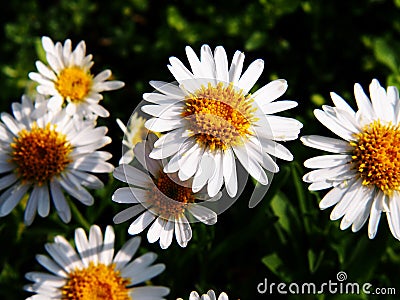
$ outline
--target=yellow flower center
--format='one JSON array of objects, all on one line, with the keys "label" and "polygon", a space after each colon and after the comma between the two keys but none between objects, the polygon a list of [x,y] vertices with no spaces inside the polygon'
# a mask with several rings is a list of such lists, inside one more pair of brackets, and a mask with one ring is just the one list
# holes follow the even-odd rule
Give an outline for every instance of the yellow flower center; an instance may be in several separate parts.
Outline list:
[{"label": "yellow flower center", "polygon": [[245,138],[250,134],[250,125],[255,121],[254,114],[256,109],[252,104],[253,100],[250,95],[244,95],[242,91],[235,90],[232,84],[226,87],[221,82],[216,87],[209,84],[206,88],[204,85],[201,89],[186,97],[185,102],[186,108],[182,115],[190,123],[189,127],[198,144],[205,148],[212,150],[221,149],[225,150],[229,147],[243,144]]},{"label": "yellow flower center", "polygon": [[363,181],[363,185],[368,186],[375,186],[386,194],[390,195],[394,190],[400,190],[400,126],[394,126],[390,123],[386,125],[381,124],[379,120],[374,122],[364,127],[363,131],[355,135],[358,141],[349,143],[354,147],[352,159]]},{"label": "yellow flower center", "polygon": [[191,188],[179,184],[176,182],[180,182],[178,178],[175,174],[167,174],[160,172],[158,177],[154,179],[154,186],[151,186],[148,193],[147,202],[149,206],[158,216],[168,219],[173,216],[177,216],[183,213],[189,203],[194,203],[195,201]]},{"label": "yellow flower center", "polygon": [[12,150],[11,157],[11,162],[16,163],[16,173],[23,181],[35,183],[41,185],[61,173],[71,161],[70,154],[72,151],[72,146],[67,140],[65,135],[56,131],[54,125],[47,124],[45,128],[39,128],[35,122],[29,132],[25,129],[20,131],[11,146]]},{"label": "yellow flower center", "polygon": [[62,296],[61,297],[62,300],[132,300],[128,293],[128,289],[126,286],[130,284],[130,280],[121,277],[120,271],[115,270],[115,264],[107,266],[103,264],[94,265],[92,262],[86,269],[77,269],[70,273],[66,284],[61,289]]},{"label": "yellow flower center", "polygon": [[72,102],[82,102],[89,93],[90,89],[92,85],[92,75],[86,72],[78,67],[70,67],[62,70],[58,76],[58,78],[55,83],[55,87],[62,97]]}]

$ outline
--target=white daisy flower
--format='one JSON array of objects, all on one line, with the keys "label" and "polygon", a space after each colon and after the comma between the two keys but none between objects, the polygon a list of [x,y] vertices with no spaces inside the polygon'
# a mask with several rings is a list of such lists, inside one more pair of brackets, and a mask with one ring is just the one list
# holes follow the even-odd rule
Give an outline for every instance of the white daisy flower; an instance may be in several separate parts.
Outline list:
[{"label": "white daisy flower", "polygon": [[48,103],[49,108],[53,110],[57,110],[61,108],[65,102],[68,115],[83,116],[90,118],[99,116],[104,117],[108,117],[109,113],[106,109],[98,104],[103,97],[100,93],[104,91],[108,91],[118,89],[123,87],[124,83],[120,81],[107,81],[112,75],[111,70],[105,70],[93,77],[90,70],[93,65],[92,55],[86,55],[86,45],[84,41],[80,42],[72,52],[71,40],[67,39],[62,46],[61,42],[55,43],[48,37],[42,37],[42,44],[46,54],[48,66],[40,61],[35,62],[39,73],[33,72],[29,73],[29,78],[39,83],[37,92],[46,96],[50,96]]},{"label": "white daisy flower", "polygon": [[287,82],[281,79],[272,81],[253,94],[248,93],[262,73],[264,66],[263,60],[259,59],[250,64],[247,70],[241,75],[243,66],[244,54],[238,51],[235,53],[229,70],[227,56],[223,47],[217,46],[213,55],[209,45],[202,45],[200,60],[190,46],[185,49],[192,71],[188,70],[179,59],[171,56],[169,68],[179,85],[156,81],[149,82],[158,91],[144,94],[143,99],[156,105],[143,105],[142,110],[153,117],[146,122],[146,126],[149,130],[167,133],[156,142],[155,148],[149,156],[155,159],[172,158],[163,170],[168,173],[177,172],[180,179],[185,181],[193,176],[193,191],[197,192],[207,185],[207,190],[211,198],[219,192],[224,182],[228,193],[232,197],[236,196],[238,188],[235,157],[237,158],[251,176],[263,185],[269,184],[266,172],[275,173],[280,169],[271,156],[290,161],[294,158],[287,148],[276,142],[296,139],[302,126],[296,119],[276,116],[272,114],[298,106],[296,101],[274,101],[287,90]]},{"label": "white daisy flower", "polygon": [[64,299],[75,300],[98,299],[138,300],[161,299],[169,293],[169,289],[162,286],[136,286],[147,281],[163,272],[165,268],[164,264],[153,264],[157,257],[156,253],[150,252],[132,260],[140,245],[140,237],[133,238],[126,242],[114,257],[114,245],[115,235],[112,226],[107,226],[103,239],[102,230],[96,225],[92,225],[90,230],[88,239],[85,232],[82,228],[75,229],[75,245],[77,252],[63,236],[56,236],[53,243],[46,243],[45,248],[50,256],[42,255],[36,256],[38,262],[51,273],[37,272],[30,272],[26,274],[26,278],[35,283],[25,286],[25,290],[36,294],[26,299]]},{"label": "white daisy flower", "polygon": [[[196,291],[192,291],[189,297],[189,300],[227,300],[229,299],[226,293],[224,292],[222,292],[216,299],[216,295],[214,291],[213,290],[209,290],[207,293],[200,296]],[[178,298],[177,300],[183,300],[182,298]]]},{"label": "white daisy flower", "polygon": [[145,139],[148,132],[144,125],[146,121],[146,119],[140,116],[135,112],[131,117],[129,121],[128,127],[119,119],[116,120],[119,126],[124,134],[123,142],[122,143],[124,148],[122,156],[120,160],[119,159],[119,164],[129,164],[134,158],[134,154],[133,150],[136,144],[137,144]]},{"label": "white daisy flower", "polygon": [[217,214],[213,211],[197,202],[202,201],[218,200],[222,193],[218,193],[214,198],[210,199],[206,192],[193,193],[190,187],[185,183],[180,181],[176,174],[168,174],[163,172],[161,161],[151,159],[147,156],[153,148],[156,137],[154,134],[150,134],[147,141],[139,143],[134,149],[135,157],[144,168],[148,170],[148,174],[130,165],[123,164],[114,169],[114,177],[129,184],[129,187],[125,187],[117,189],[112,198],[113,201],[119,203],[132,204],[132,206],[118,213],[114,218],[114,222],[118,224],[126,221],[139,215],[131,224],[128,230],[129,234],[133,235],[141,232],[152,223],[148,231],[147,236],[149,242],[153,243],[159,240],[160,248],[165,249],[171,245],[174,233],[175,232],[176,240],[181,247],[186,247],[189,241],[192,237],[192,231],[189,223],[193,221],[193,217],[198,220],[208,225],[216,224],[217,218]]},{"label": "white daisy flower", "polygon": [[42,217],[48,216],[50,208],[50,200],[52,200],[61,219],[65,222],[69,222],[71,218],[71,212],[63,191],[87,205],[92,205],[94,201],[93,197],[85,188],[98,189],[103,187],[103,183],[95,176],[89,173],[110,173],[114,167],[106,161],[112,157],[110,153],[96,150],[111,142],[110,138],[106,136],[107,127],[95,127],[94,122],[84,121],[72,118],[66,114],[65,109],[55,113],[48,111],[39,98],[35,108],[30,98],[23,97],[21,103],[12,103],[13,116],[4,112],[0,116],[1,120],[0,127],[0,187],[3,191],[0,196],[0,216],[7,216],[27,194],[30,194],[26,204],[24,221],[28,225],[32,223],[37,212]]},{"label": "white daisy flower", "polygon": [[309,190],[316,190],[331,189],[324,197],[319,205],[322,210],[335,205],[330,216],[332,220],[343,218],[339,227],[343,230],[351,226],[354,233],[358,231],[369,218],[368,231],[369,238],[375,238],[382,210],[386,213],[390,229],[394,237],[400,240],[400,127],[400,104],[398,91],[394,86],[389,86],[386,91],[375,78],[370,85],[370,99],[359,84],[355,84],[354,92],[358,110],[354,111],[343,98],[332,92],[331,97],[335,106],[322,106],[323,110],[315,110],[314,114],[320,122],[339,137],[340,139],[314,135],[301,137],[302,142],[306,145],[333,154],[314,157],[305,161],[304,165],[309,168],[317,169],[310,172],[303,177],[304,181],[310,183]]}]

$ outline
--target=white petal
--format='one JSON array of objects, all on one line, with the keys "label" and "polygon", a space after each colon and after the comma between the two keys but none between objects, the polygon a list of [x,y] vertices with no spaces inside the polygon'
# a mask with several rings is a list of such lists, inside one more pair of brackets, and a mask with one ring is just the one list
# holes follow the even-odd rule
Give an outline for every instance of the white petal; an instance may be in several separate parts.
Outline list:
[{"label": "white petal", "polygon": [[350,152],[354,149],[353,148],[348,142],[341,140],[333,138],[315,135],[311,135],[307,136],[304,136],[300,138],[304,145],[317,149],[330,152],[333,153],[343,153]]},{"label": "white petal", "polygon": [[147,233],[147,238],[149,243],[153,243],[157,241],[160,237],[162,233],[163,227],[165,226],[166,220],[160,217],[156,219],[156,220],[150,227]]},{"label": "white petal", "polygon": [[214,56],[216,68],[216,79],[221,82],[228,83],[229,81],[228,67],[228,63],[227,56],[225,50],[222,46],[219,46],[215,48]]},{"label": "white petal", "polygon": [[179,128],[185,126],[186,122],[186,120],[182,119],[183,118],[166,120],[158,118],[151,118],[145,122],[145,127],[149,130],[153,131],[154,132],[163,132],[168,131]]},{"label": "white petal", "polygon": [[247,94],[254,85],[261,75],[263,71],[264,67],[264,61],[261,59],[257,59],[249,65],[248,69],[245,71],[239,80],[238,85],[239,88],[242,89],[244,94]]},{"label": "white petal", "polygon": [[138,234],[144,230],[155,218],[156,216],[153,214],[147,211],[146,211],[141,215],[136,219],[136,220],[132,222],[128,229],[128,233],[132,235]]},{"label": "white petal", "polygon": [[[272,81],[256,91],[253,95],[253,99],[257,102],[260,107],[262,108],[269,103],[273,102],[275,100],[281,96],[286,92],[288,85],[286,80],[282,79],[279,79]],[[263,111],[267,111],[264,108]]]},{"label": "white petal", "polygon": [[349,163],[352,159],[351,155],[339,154],[337,155],[324,155],[315,157],[308,159],[304,162],[304,166],[308,168],[329,168]]},{"label": "white petal", "polygon": [[372,204],[370,212],[370,216],[368,226],[368,235],[370,239],[373,239],[376,235],[381,215],[383,208],[382,202],[385,197],[386,196],[382,193],[376,193],[375,198]]},{"label": "white petal", "polygon": [[336,107],[343,110],[348,112],[349,114],[354,116],[355,112],[354,111],[348,104],[344,99],[337,94],[333,92],[331,92],[330,95],[332,100]]},{"label": "white petal", "polygon": [[173,237],[174,229],[174,225],[175,225],[173,220],[169,219],[168,221],[164,223],[163,231],[160,237],[160,246],[162,249],[166,249],[171,245]]},{"label": "white petal", "polygon": [[136,205],[129,207],[118,213],[114,216],[113,221],[115,224],[119,224],[124,222],[134,217],[144,211],[146,209],[141,205]]},{"label": "white petal", "polygon": [[202,222],[207,225],[212,225],[216,223],[217,221],[217,215],[214,211],[210,210],[210,209],[198,204],[194,204],[196,205],[191,205],[189,208],[190,213],[198,220]]},{"label": "white petal", "polygon": [[228,148],[228,149],[224,151],[223,158],[223,165],[222,167],[226,190],[230,197],[232,197],[236,196],[238,188],[237,176],[236,169],[236,163],[235,158],[233,152],[231,148]]},{"label": "white petal", "polygon": [[229,71],[229,82],[232,82],[234,86],[237,86],[238,84],[239,79],[242,72],[244,59],[245,57],[244,53],[240,52],[241,51],[236,51],[233,57],[231,65]]},{"label": "white petal", "polygon": [[348,128],[345,128],[334,119],[333,119],[329,116],[323,111],[318,109],[317,108],[314,112],[315,117],[326,127],[334,133],[343,139],[349,141],[354,139],[353,134],[355,133],[350,131],[349,132]]},{"label": "white petal", "polygon": [[113,261],[114,264],[115,262],[115,269],[117,270],[121,270],[132,258],[138,249],[140,245],[141,239],[140,237],[136,237],[129,240],[128,240],[118,252],[115,257]]},{"label": "white petal", "polygon": [[288,110],[297,106],[298,104],[296,101],[285,100],[279,101],[270,103],[266,103],[260,106],[264,114],[273,114],[287,110]]}]

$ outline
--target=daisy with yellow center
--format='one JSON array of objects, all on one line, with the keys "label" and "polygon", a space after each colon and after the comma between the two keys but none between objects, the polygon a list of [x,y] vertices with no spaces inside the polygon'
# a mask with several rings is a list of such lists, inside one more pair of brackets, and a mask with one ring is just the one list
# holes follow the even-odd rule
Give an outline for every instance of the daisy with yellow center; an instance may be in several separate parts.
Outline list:
[{"label": "daisy with yellow center", "polygon": [[141,232],[152,223],[147,234],[148,242],[153,243],[159,240],[161,249],[166,249],[171,245],[174,233],[178,244],[182,247],[186,247],[192,236],[192,231],[189,223],[195,221],[193,217],[197,220],[209,225],[216,223],[218,214],[200,203],[220,199],[220,192],[213,198],[209,197],[206,192],[193,193],[191,186],[179,179],[176,173],[168,174],[163,172],[161,161],[150,159],[149,155],[157,139],[156,134],[150,134],[147,140],[137,144],[134,149],[135,157],[148,173],[143,172],[137,168],[127,164],[122,164],[114,170],[114,177],[130,185],[116,190],[112,198],[114,202],[133,205],[118,213],[114,218],[114,222],[118,224],[138,216],[130,225],[128,232],[133,235]]},{"label": "daisy with yellow center", "polygon": [[156,143],[150,157],[157,159],[171,158],[163,170],[168,173],[178,172],[179,178],[184,181],[192,177],[194,193],[206,186],[210,197],[216,196],[224,183],[228,193],[232,198],[237,194],[238,188],[235,157],[237,158],[250,175],[263,185],[268,185],[267,173],[276,173],[280,169],[271,156],[290,161],[293,157],[289,150],[277,142],[296,139],[302,126],[297,120],[272,115],[275,113],[295,107],[297,103],[293,101],[274,101],[287,90],[286,80],[274,80],[251,95],[249,92],[262,73],[264,65],[263,60],[259,59],[250,64],[247,70],[242,74],[244,54],[238,51],[234,55],[231,65],[228,70],[228,62],[224,47],[216,47],[214,55],[208,45],[202,45],[200,60],[191,47],[185,47],[191,70],[190,72],[179,59],[171,56],[169,69],[177,81],[177,85],[153,80],[150,84],[158,91],[144,94],[143,99],[155,105],[144,105],[141,110],[154,117],[147,121],[145,125],[149,130],[165,133]]},{"label": "daisy with yellow center", "polygon": [[139,284],[149,280],[161,273],[165,268],[164,264],[152,264],[158,256],[150,251],[133,260],[133,258],[140,245],[140,237],[133,238],[126,242],[114,257],[114,247],[115,235],[112,226],[107,226],[104,237],[101,230],[96,224],[90,227],[89,238],[81,227],[75,230],[75,241],[76,251],[63,236],[56,236],[53,243],[47,243],[45,247],[50,256],[42,255],[37,255],[38,262],[51,273],[37,272],[30,272],[26,274],[26,278],[35,283],[25,286],[25,290],[36,294],[26,299],[92,300],[120,300],[161,299],[169,293],[169,289],[162,286],[153,286],[149,285],[137,286]]},{"label": "daisy with yellow center", "polygon": [[86,45],[84,41],[80,42],[72,52],[71,40],[67,39],[63,45],[58,41],[55,45],[49,37],[42,37],[42,43],[46,56],[49,67],[40,61],[35,62],[39,73],[33,72],[29,73],[30,78],[38,83],[37,92],[46,96],[50,96],[48,103],[48,107],[54,111],[66,105],[67,113],[71,115],[82,116],[89,118],[95,118],[98,116],[105,117],[109,116],[108,111],[98,104],[102,97],[101,92],[118,89],[124,86],[124,83],[120,81],[107,81],[111,76],[111,70],[105,70],[95,76],[91,74],[90,70],[93,65],[92,55],[86,55]]},{"label": "daisy with yellow center", "polygon": [[123,143],[123,153],[121,159],[119,160],[119,164],[128,164],[134,159],[134,155],[133,150],[136,144],[137,144],[145,139],[149,131],[144,126],[146,119],[141,116],[140,117],[136,111],[131,117],[127,126],[119,119],[117,119],[117,123],[121,130],[123,131],[124,135],[122,145]]},{"label": "daisy with yellow center", "polygon": [[110,173],[114,167],[106,161],[111,158],[111,154],[98,149],[111,142],[110,138],[105,135],[107,131],[106,127],[95,127],[94,123],[73,118],[67,114],[64,109],[54,113],[47,110],[44,99],[39,96],[34,103],[26,97],[22,97],[22,103],[12,103],[13,117],[7,113],[1,113],[0,132],[0,147],[2,151],[0,155],[0,190],[4,190],[0,196],[0,216],[7,216],[28,193],[29,195],[25,209],[25,224],[30,225],[33,221],[37,211],[41,217],[48,216],[50,209],[50,201],[52,200],[61,219],[65,222],[69,222],[71,218],[71,211],[62,190],[86,205],[92,205],[94,201],[93,197],[85,188],[98,189],[104,186],[96,176],[89,173]]},{"label": "daisy with yellow center", "polygon": [[330,93],[335,107],[323,106],[323,110],[315,110],[314,114],[321,123],[342,139],[338,139],[314,135],[301,137],[302,142],[307,146],[333,153],[334,154],[314,157],[309,159],[304,163],[306,167],[315,169],[304,176],[304,181],[310,183],[309,190],[321,190],[331,188],[320,203],[321,210],[335,205],[330,216],[332,220],[343,218],[339,227],[343,230],[351,226],[354,232],[358,231],[369,218],[368,229],[368,234],[371,239],[375,237],[382,212],[386,212],[389,226],[394,237],[400,240],[400,128],[399,99],[398,90],[392,86],[388,87],[386,91],[375,78],[370,85],[370,99],[364,92],[359,84],[355,84],[354,93],[358,108],[356,112],[338,94]]}]

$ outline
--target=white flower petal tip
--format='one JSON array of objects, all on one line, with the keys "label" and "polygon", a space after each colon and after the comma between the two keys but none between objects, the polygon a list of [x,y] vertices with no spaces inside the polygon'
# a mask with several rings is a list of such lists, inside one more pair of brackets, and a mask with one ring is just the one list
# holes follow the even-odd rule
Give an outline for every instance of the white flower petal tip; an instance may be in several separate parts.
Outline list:
[{"label": "white flower petal tip", "polygon": [[397,189],[398,181],[392,174],[400,168],[400,164],[387,153],[397,153],[400,149],[394,137],[400,135],[398,111],[399,104],[398,89],[389,87],[385,90],[375,78],[369,86],[369,97],[358,83],[354,84],[354,93],[358,110],[356,111],[341,97],[335,93],[330,94],[335,107],[324,105],[321,110],[315,110],[315,116],[326,127],[339,137],[339,139],[314,135],[301,137],[304,145],[332,153],[307,159],[303,165],[313,170],[303,176],[303,181],[310,183],[309,190],[315,190],[330,189],[321,201],[319,205],[321,209],[333,207],[330,217],[333,221],[341,218],[340,229],[344,230],[350,227],[353,232],[358,232],[368,220],[368,236],[371,240],[376,236],[382,211],[386,213],[391,232],[396,239],[400,239],[400,211],[399,198]]},{"label": "white flower petal tip", "polygon": [[[26,278],[34,283],[24,286],[25,291],[34,293],[31,299],[45,299],[49,298],[58,299],[62,292],[66,291],[72,294],[79,293],[83,298],[88,299],[95,293],[101,293],[105,290],[97,284],[100,280],[106,284],[112,285],[114,288],[110,290],[110,297],[115,298],[119,297],[141,299],[161,299],[169,293],[169,288],[161,286],[151,286],[147,282],[165,270],[165,264],[153,264],[157,257],[156,253],[148,252],[134,259],[135,254],[140,246],[140,237],[132,238],[126,242],[118,252],[114,255],[115,250],[114,246],[115,234],[112,226],[107,226],[104,235],[98,226],[92,225],[88,236],[82,228],[75,229],[75,249],[63,236],[56,236],[53,243],[49,243],[44,246],[50,256],[38,255],[36,260],[51,273],[39,272],[30,272],[26,274]],[[123,283],[128,281],[130,283],[128,287]]]},{"label": "white flower petal tip", "polygon": [[[194,291],[191,292],[189,296],[189,300],[229,300],[228,295],[224,292],[221,293],[217,298],[215,293],[213,290],[209,290],[207,293],[200,296],[198,292]],[[181,298],[176,299],[179,300],[183,298]]]},{"label": "white flower petal tip", "polygon": [[60,42],[55,43],[48,37],[42,37],[42,45],[45,52],[48,65],[38,61],[36,64],[38,72],[30,72],[29,77],[38,83],[37,89],[38,93],[49,97],[53,100],[51,106],[54,111],[61,109],[66,102],[68,114],[89,119],[95,119],[99,116],[106,117],[110,114],[98,103],[102,98],[101,92],[114,90],[122,88],[125,84],[121,81],[114,80],[108,81],[112,74],[110,70],[106,70],[94,76],[89,72],[93,64],[92,55],[86,55],[86,44],[82,40],[73,51],[71,40],[67,39],[62,45]]}]

